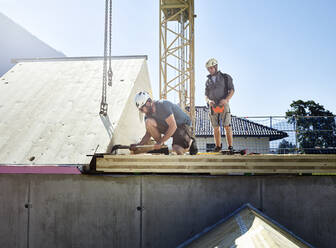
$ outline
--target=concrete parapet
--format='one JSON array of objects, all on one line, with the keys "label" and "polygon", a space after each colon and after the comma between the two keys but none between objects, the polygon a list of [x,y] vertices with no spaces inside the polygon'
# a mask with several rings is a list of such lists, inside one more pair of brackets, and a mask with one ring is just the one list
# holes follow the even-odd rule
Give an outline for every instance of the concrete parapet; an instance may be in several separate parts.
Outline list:
[{"label": "concrete parapet", "polygon": [[336,223],[336,176],[330,176],[212,176],[182,175],[105,175],[101,176],[77,175],[30,175],[0,174],[0,247],[174,247],[226,216],[246,202],[250,203],[306,241],[317,247],[328,247],[336,241],[336,232],[334,228]]}]

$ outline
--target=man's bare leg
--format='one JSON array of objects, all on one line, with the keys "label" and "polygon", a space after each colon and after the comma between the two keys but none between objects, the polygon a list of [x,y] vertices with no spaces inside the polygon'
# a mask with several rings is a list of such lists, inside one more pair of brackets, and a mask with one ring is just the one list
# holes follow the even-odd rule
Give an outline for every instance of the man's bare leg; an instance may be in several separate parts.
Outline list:
[{"label": "man's bare leg", "polygon": [[155,120],[151,118],[148,118],[146,121],[146,128],[147,132],[149,132],[151,136],[152,137],[153,137],[156,142],[159,142],[161,138],[161,135],[159,131],[158,132],[157,124]]},{"label": "man's bare leg", "polygon": [[226,134],[226,139],[228,146],[231,146],[232,148],[233,141],[233,137],[232,130],[231,126],[224,126]]},{"label": "man's bare leg", "polygon": [[182,147],[178,145],[174,144],[172,147],[174,153],[175,151],[177,154],[178,155],[182,155],[189,150],[187,149],[189,148],[185,149]]},{"label": "man's bare leg", "polygon": [[216,127],[214,127],[214,137],[216,146],[219,147],[221,146],[221,135],[220,126]]},{"label": "man's bare leg", "polygon": [[175,144],[172,146],[173,152],[176,152],[178,156],[179,155],[183,155],[184,153],[188,152],[193,141],[194,140],[190,139],[189,146],[188,148],[184,148],[179,145]]}]

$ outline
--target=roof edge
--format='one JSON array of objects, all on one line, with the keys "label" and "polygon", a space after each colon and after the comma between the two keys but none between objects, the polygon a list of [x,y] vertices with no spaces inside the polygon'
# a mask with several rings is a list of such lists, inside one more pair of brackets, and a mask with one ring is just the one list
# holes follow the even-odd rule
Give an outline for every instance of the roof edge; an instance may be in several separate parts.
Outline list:
[{"label": "roof edge", "polygon": [[249,203],[245,203],[240,207],[227,216],[219,220],[219,221],[212,225],[207,227],[200,232],[196,234],[181,244],[176,247],[179,248],[184,248],[195,240],[203,236],[209,232],[214,229],[221,224],[225,222],[232,217],[238,213],[242,210],[249,207],[250,205]]},{"label": "roof edge", "polygon": [[303,244],[313,248],[313,246],[298,236],[296,235],[288,229],[271,218],[264,214],[264,213],[247,202],[227,216],[221,219],[216,223],[203,229],[201,232],[195,235],[181,244],[176,247],[179,248],[184,248],[195,240],[196,240],[204,236],[212,230],[214,229],[221,224],[227,221],[234,216],[240,212],[245,209],[248,209],[254,211],[259,217],[265,219],[263,220],[270,223],[267,224],[272,224],[276,226],[281,230],[288,233],[288,234],[292,236],[292,238],[296,239]]},{"label": "roof edge", "polygon": [[[88,56],[86,57],[64,57],[44,58],[17,58],[11,59],[11,63],[28,62],[50,61],[71,61],[90,60],[100,60],[104,58],[103,56]],[[113,60],[128,59],[143,59],[148,60],[148,55],[128,55],[124,56],[111,56],[112,61]]]}]

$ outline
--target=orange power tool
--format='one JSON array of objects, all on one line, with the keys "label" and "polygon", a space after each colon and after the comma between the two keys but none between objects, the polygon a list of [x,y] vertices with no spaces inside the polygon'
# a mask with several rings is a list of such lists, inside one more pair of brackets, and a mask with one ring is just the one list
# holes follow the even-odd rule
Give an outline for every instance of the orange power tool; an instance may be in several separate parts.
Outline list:
[{"label": "orange power tool", "polygon": [[220,105],[213,105],[212,108],[213,112],[219,114],[223,112],[224,112],[224,106]]}]

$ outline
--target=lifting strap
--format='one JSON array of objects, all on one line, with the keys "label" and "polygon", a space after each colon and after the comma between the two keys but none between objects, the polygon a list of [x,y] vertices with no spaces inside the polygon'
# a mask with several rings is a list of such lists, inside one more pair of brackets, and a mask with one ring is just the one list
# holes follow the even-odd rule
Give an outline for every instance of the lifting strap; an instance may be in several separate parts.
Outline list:
[{"label": "lifting strap", "polygon": [[[108,105],[106,101],[107,81],[109,86],[112,86],[112,78],[113,74],[111,64],[111,50],[112,28],[112,0],[106,0],[105,7],[105,22],[104,43],[104,56],[103,73],[102,92],[102,96],[100,108],[100,115],[102,115],[106,116],[107,114]],[[107,59],[109,68],[107,70]]]}]

